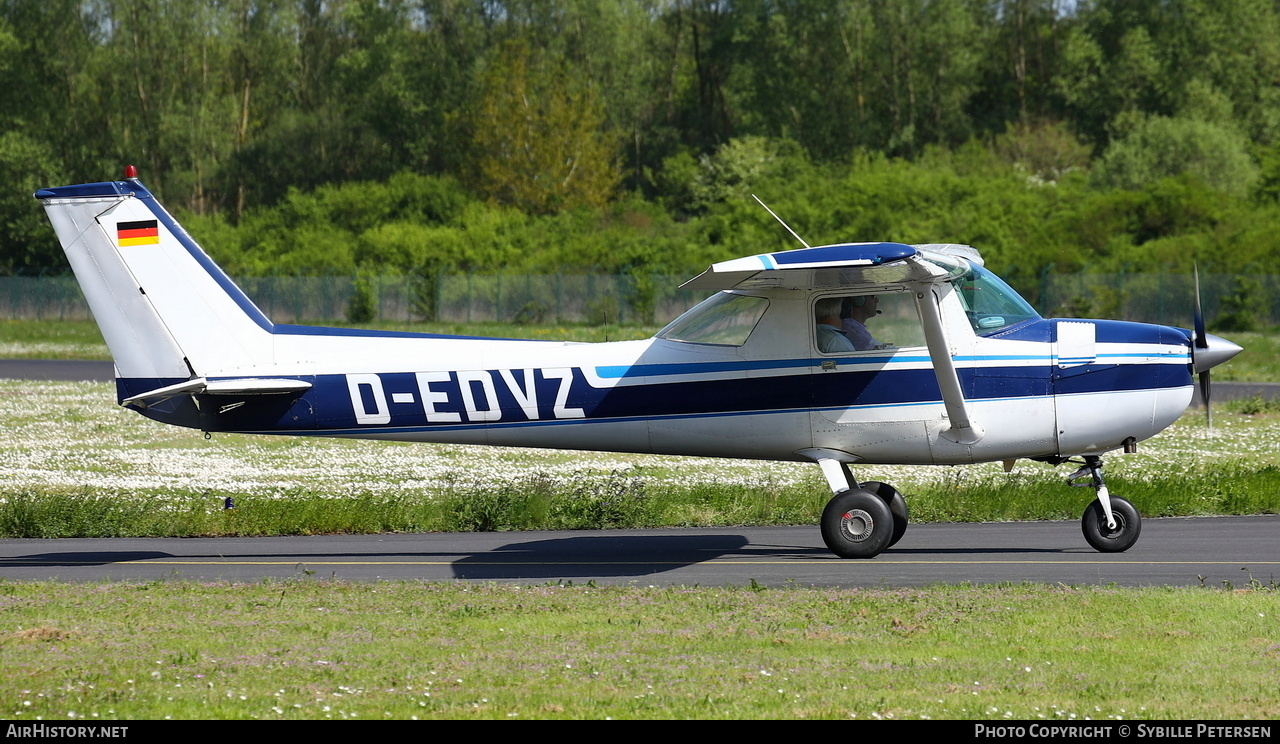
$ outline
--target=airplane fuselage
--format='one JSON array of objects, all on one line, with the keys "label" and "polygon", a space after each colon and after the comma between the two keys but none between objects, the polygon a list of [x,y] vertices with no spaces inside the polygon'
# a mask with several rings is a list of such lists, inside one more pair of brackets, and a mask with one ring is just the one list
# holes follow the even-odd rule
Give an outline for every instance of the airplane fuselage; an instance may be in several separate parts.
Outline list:
[{"label": "airplane fuselage", "polygon": [[[663,339],[595,344],[416,337],[412,334],[344,332],[327,337],[322,329],[272,332],[274,356],[297,355],[298,359],[252,370],[254,376],[303,380],[312,387],[299,396],[184,395],[142,410],[156,420],[210,431],[329,436],[788,460],[809,459],[800,452],[818,448],[848,453],[852,461],[873,463],[950,464],[1109,451],[1128,440],[1143,441],[1171,424],[1186,409],[1194,389],[1185,330],[1128,322],[1032,319],[1002,330],[993,338],[964,332],[963,318],[951,318],[961,388],[985,434],[975,443],[961,444],[940,436],[948,422],[929,354],[923,346],[834,355],[820,354],[810,344],[808,293],[777,290],[756,293],[769,300],[769,307],[746,343],[738,346],[687,343]],[[119,379],[119,399],[181,380]],[[332,343],[333,359],[319,351]]]}]

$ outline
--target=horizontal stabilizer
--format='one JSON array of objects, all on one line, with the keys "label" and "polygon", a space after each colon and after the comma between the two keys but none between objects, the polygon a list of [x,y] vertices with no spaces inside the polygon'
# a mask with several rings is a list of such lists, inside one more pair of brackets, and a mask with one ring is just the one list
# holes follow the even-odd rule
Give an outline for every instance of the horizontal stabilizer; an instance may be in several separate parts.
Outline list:
[{"label": "horizontal stabilizer", "polygon": [[122,405],[132,405],[142,408],[146,408],[159,402],[176,396],[204,394],[213,395],[271,395],[303,392],[313,387],[310,382],[295,379],[261,378],[224,379],[211,381],[204,378],[196,378],[143,393],[123,400]]}]

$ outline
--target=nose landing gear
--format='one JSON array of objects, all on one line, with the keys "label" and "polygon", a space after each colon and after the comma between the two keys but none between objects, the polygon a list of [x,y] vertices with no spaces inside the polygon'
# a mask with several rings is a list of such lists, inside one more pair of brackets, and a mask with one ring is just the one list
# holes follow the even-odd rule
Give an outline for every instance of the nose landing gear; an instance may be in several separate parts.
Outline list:
[{"label": "nose landing gear", "polygon": [[1082,532],[1087,542],[1095,549],[1101,552],[1122,552],[1131,547],[1139,538],[1141,531],[1141,518],[1135,507],[1126,499],[1110,495],[1103,476],[1101,458],[1097,456],[1084,456],[1084,465],[1068,478],[1068,484],[1075,487],[1093,487],[1098,496],[1086,509],[1082,517]]}]

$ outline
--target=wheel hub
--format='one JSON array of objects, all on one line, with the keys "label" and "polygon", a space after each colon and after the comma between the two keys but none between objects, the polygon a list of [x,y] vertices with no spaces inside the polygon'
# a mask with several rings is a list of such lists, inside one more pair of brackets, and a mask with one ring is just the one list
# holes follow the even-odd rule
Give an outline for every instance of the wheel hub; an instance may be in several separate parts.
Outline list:
[{"label": "wheel hub", "polygon": [[861,509],[853,509],[843,514],[840,521],[840,530],[848,539],[854,542],[862,542],[871,536],[874,530],[874,520],[869,513]]},{"label": "wheel hub", "polygon": [[1099,530],[1104,537],[1110,538],[1114,538],[1124,532],[1126,528],[1126,522],[1122,514],[1113,514],[1115,523],[1115,527],[1111,527],[1104,523],[1099,524]]}]

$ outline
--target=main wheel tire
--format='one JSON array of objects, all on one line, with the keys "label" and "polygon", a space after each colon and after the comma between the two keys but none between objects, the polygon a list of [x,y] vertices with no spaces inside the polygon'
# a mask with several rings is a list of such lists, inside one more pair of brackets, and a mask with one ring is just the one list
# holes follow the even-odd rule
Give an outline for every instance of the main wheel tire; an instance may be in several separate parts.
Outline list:
[{"label": "main wheel tire", "polygon": [[1112,513],[1116,522],[1116,529],[1109,529],[1100,500],[1094,500],[1086,509],[1082,518],[1082,531],[1086,540],[1092,547],[1101,552],[1122,552],[1128,549],[1138,540],[1141,530],[1141,518],[1135,507],[1123,498],[1111,496],[1110,501]]},{"label": "main wheel tire", "polygon": [[891,485],[875,481],[871,481],[860,484],[860,488],[876,495],[886,502],[893,517],[894,527],[892,535],[887,547],[895,545],[905,533],[909,520],[907,503],[901,493]]},{"label": "main wheel tire", "polygon": [[825,544],[837,555],[844,558],[873,558],[888,547],[894,531],[894,518],[886,502],[875,494],[859,489],[853,489],[836,495],[829,502],[823,512],[820,527]]}]

